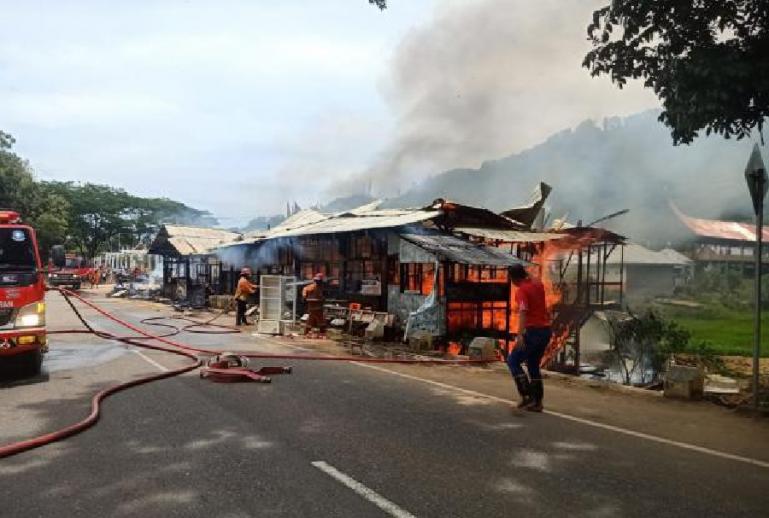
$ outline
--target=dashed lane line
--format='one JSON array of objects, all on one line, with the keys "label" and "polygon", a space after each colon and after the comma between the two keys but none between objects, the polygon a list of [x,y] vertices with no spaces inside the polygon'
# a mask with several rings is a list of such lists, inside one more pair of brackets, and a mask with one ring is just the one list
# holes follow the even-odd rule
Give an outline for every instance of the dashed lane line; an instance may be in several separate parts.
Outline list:
[{"label": "dashed lane line", "polygon": [[315,461],[310,464],[316,468],[341,483],[391,516],[398,518],[416,518],[415,516],[361,483],[327,463],[323,461]]},{"label": "dashed lane line", "polygon": [[168,372],[170,369],[151,358],[145,354],[141,350],[135,349],[131,349],[131,351],[155,367],[164,372]]}]

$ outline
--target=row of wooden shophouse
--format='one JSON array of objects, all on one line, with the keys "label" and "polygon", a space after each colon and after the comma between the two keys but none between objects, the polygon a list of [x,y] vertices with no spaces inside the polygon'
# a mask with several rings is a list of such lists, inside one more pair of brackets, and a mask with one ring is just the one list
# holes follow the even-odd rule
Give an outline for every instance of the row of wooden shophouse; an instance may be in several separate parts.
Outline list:
[{"label": "row of wooden shophouse", "polygon": [[427,207],[416,209],[382,209],[372,204],[342,213],[325,214],[312,210],[301,211],[269,231],[240,235],[233,232],[168,225],[161,230],[148,252],[164,256],[163,289],[165,296],[202,304],[210,294],[232,293],[240,267],[249,266],[259,279],[263,275],[283,275],[306,281],[321,272],[327,277],[326,300],[329,306],[344,307],[352,305],[391,315],[394,326],[400,333],[427,333],[440,339],[466,345],[474,336],[490,336],[504,343],[513,337],[516,329],[508,267],[522,263],[545,280],[555,319],[555,336],[549,356],[565,364],[579,365],[579,329],[595,309],[619,308],[623,301],[623,270],[607,279],[607,270],[618,261],[608,259],[621,253],[623,238],[604,229],[571,227],[555,231],[533,231],[531,227],[541,209],[541,200],[501,214],[439,199]]}]

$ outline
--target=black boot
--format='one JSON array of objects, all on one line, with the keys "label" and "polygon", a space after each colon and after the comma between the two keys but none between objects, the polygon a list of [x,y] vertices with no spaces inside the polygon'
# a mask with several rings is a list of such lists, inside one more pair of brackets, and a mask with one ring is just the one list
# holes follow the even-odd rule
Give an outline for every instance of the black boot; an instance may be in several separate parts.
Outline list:
[{"label": "black boot", "polygon": [[531,379],[531,392],[533,401],[530,405],[526,407],[527,410],[537,412],[543,412],[543,406],[542,404],[544,392],[543,382],[542,379]]},{"label": "black boot", "polygon": [[520,396],[520,400],[517,406],[518,408],[522,408],[526,407],[532,403],[531,391],[529,382],[528,378],[525,374],[522,374],[514,376],[514,381],[518,392]]}]

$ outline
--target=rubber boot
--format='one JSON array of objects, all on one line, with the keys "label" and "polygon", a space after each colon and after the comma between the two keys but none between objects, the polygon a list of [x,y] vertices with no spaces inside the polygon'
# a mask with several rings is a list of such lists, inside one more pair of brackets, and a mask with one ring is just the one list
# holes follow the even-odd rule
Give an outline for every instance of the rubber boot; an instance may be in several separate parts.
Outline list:
[{"label": "rubber boot", "polygon": [[520,400],[516,407],[520,408],[524,408],[533,403],[531,395],[531,391],[529,382],[528,378],[525,374],[522,374],[514,376],[515,385],[520,396]]},{"label": "rubber boot", "polygon": [[532,400],[531,404],[526,407],[527,410],[535,412],[543,412],[543,400],[544,390],[543,383],[542,379],[531,379],[531,388]]}]

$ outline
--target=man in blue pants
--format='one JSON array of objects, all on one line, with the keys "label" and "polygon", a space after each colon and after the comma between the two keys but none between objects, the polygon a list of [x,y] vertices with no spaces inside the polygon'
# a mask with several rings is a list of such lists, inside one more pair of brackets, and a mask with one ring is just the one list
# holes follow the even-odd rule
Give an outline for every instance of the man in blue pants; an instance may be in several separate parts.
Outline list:
[{"label": "man in blue pants", "polygon": [[[514,265],[510,270],[511,281],[516,288],[515,299],[518,307],[519,323],[514,350],[508,355],[507,362],[520,397],[518,407],[541,413],[544,390],[540,369],[540,362],[552,336],[550,315],[546,305],[545,289],[541,281],[530,276],[522,265]],[[525,361],[529,375],[521,367]]]}]

